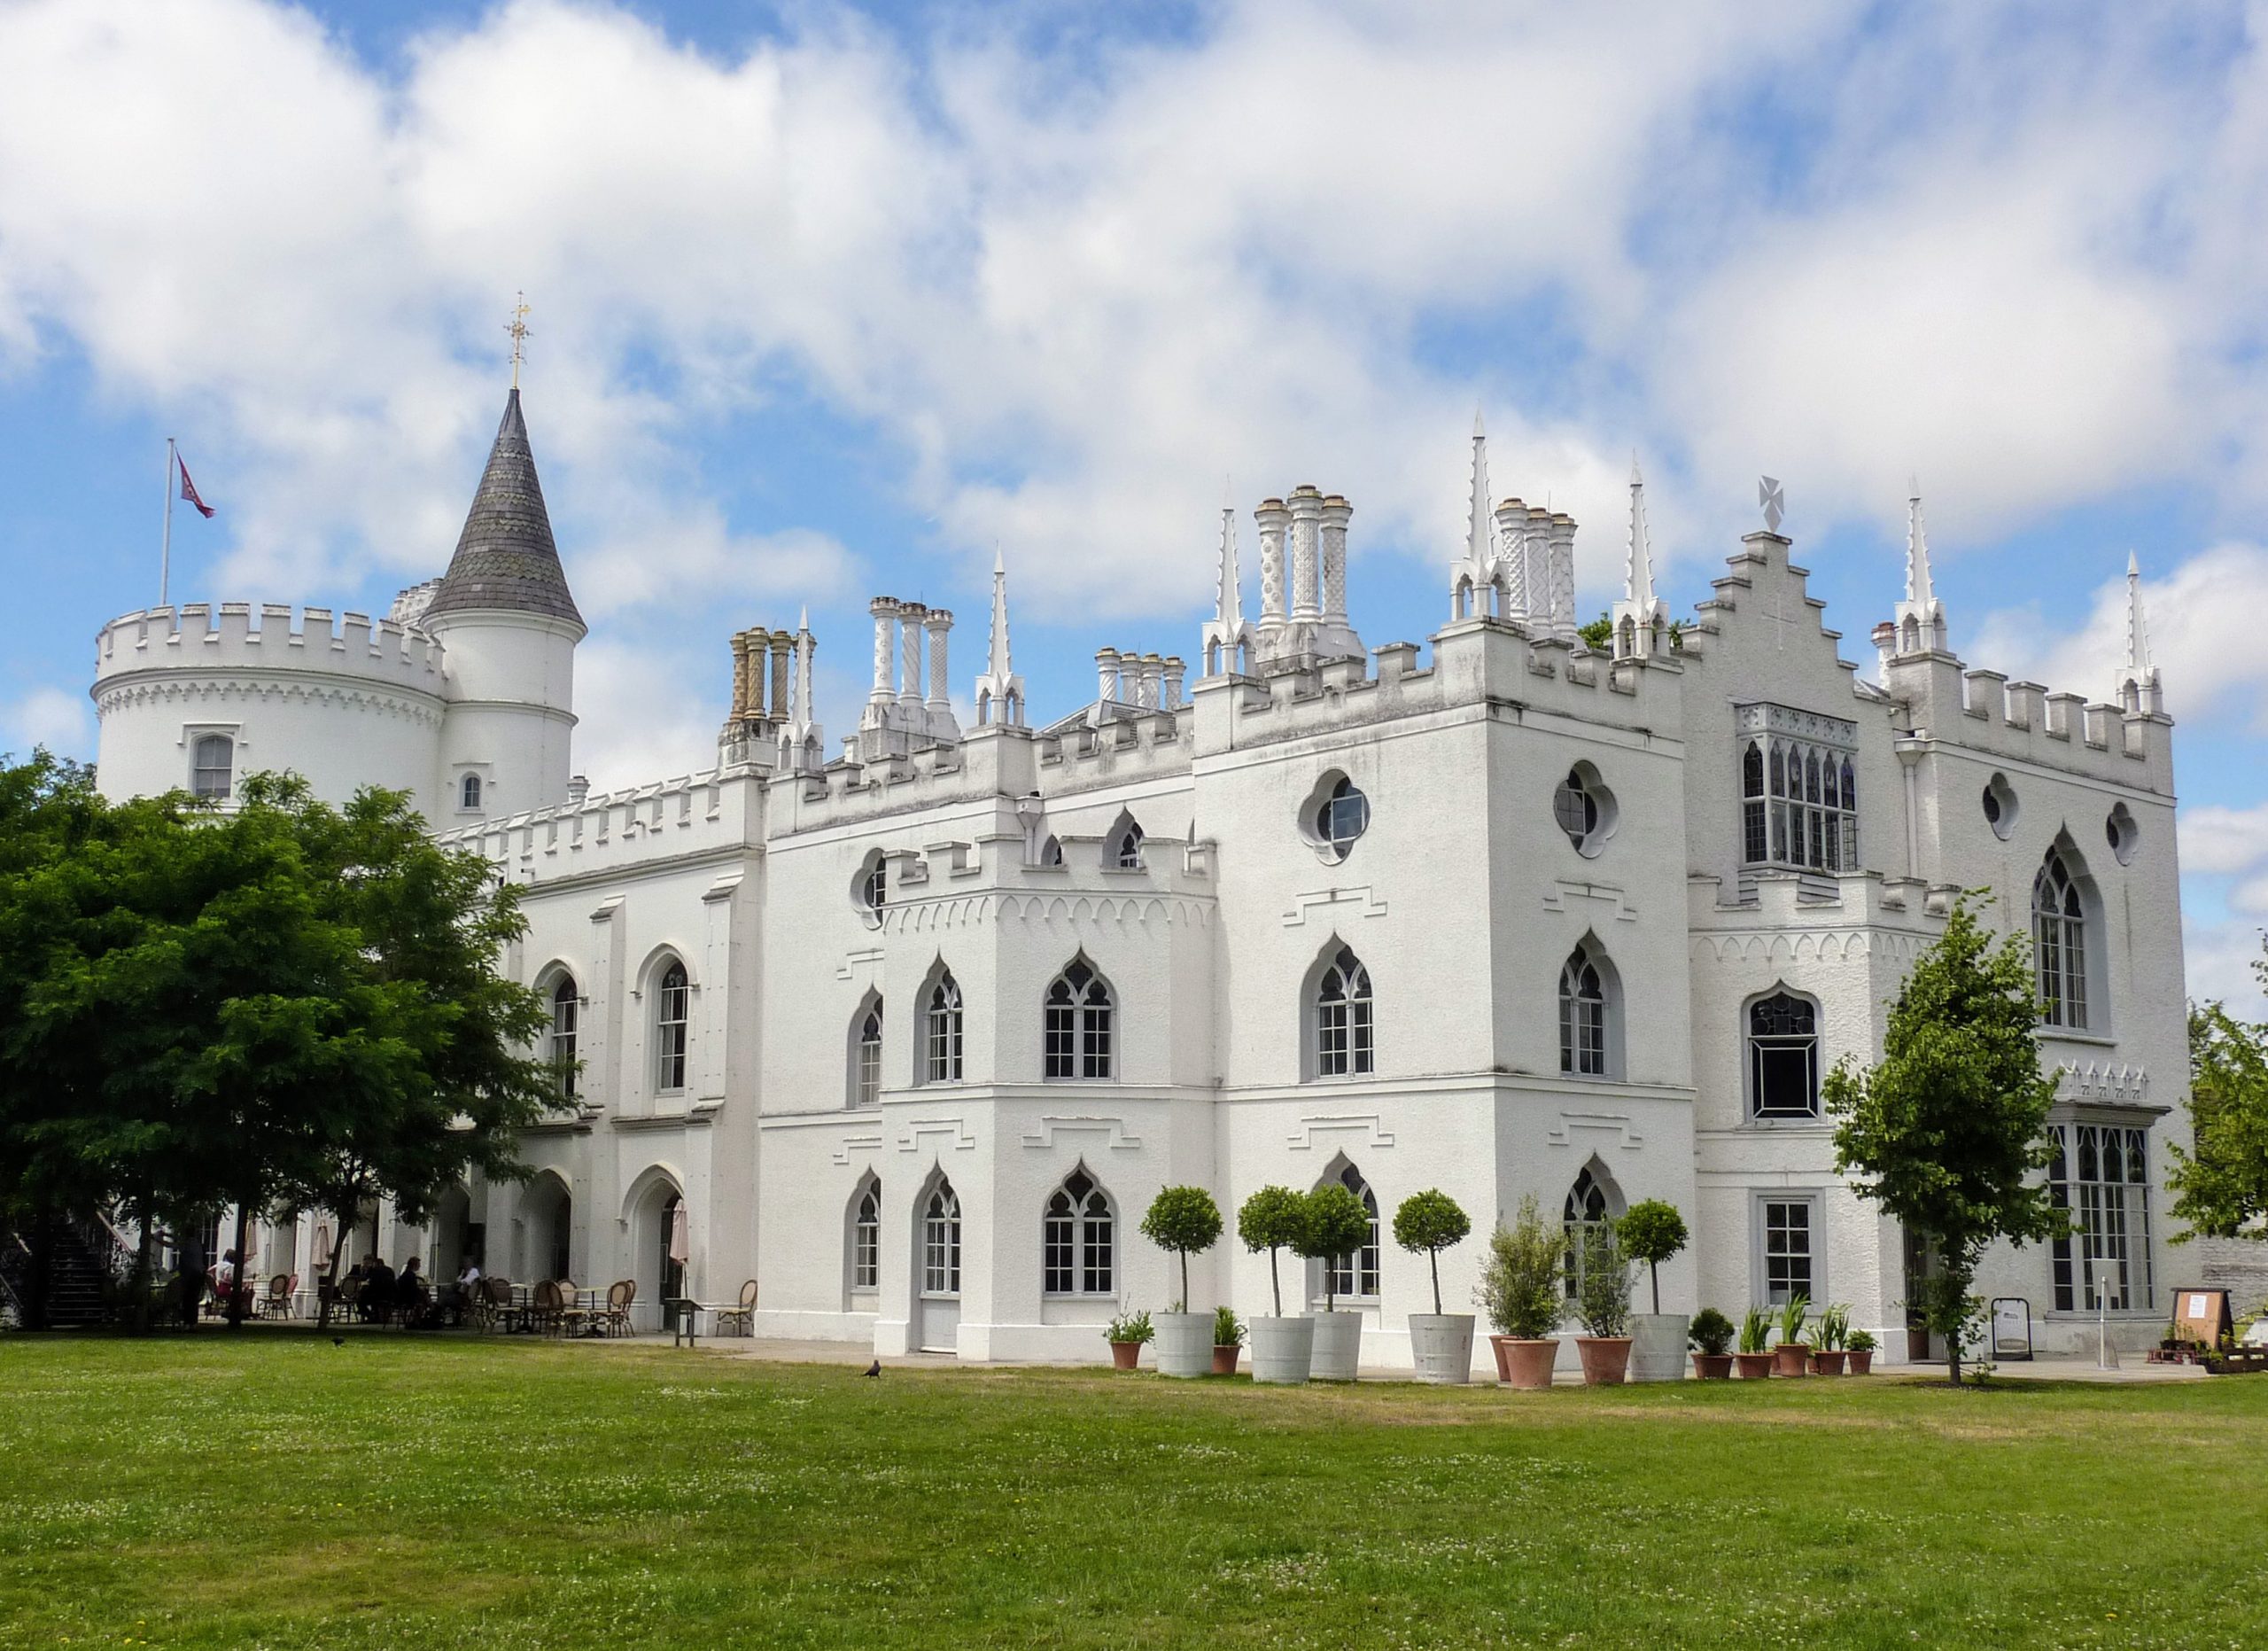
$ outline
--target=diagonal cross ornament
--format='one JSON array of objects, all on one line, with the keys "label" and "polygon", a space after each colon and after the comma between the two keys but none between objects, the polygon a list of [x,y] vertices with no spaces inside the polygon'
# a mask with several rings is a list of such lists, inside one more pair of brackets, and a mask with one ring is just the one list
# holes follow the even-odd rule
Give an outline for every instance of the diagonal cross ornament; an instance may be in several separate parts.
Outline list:
[{"label": "diagonal cross ornament", "polygon": [[1783,518],[1785,503],[1783,489],[1779,480],[1767,476],[1759,479],[1758,502],[1762,510],[1767,531],[1776,533]]}]

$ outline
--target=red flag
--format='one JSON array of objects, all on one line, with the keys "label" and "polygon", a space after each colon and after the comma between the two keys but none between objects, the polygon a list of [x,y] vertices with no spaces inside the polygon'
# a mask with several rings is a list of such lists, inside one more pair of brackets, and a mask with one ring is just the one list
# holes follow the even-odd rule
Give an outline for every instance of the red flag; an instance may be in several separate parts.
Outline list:
[{"label": "red flag", "polygon": [[209,518],[215,515],[215,508],[206,505],[196,489],[184,463],[176,458],[180,475],[180,497],[198,510],[204,518]]}]

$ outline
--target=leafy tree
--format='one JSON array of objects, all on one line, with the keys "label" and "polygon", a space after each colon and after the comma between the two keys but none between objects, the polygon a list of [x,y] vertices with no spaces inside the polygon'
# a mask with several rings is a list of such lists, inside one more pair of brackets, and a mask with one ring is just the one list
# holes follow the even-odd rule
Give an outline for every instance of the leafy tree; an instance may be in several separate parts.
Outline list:
[{"label": "leafy tree", "polygon": [[1544,1221],[1534,1195],[1524,1195],[1510,1229],[1499,1224],[1490,1239],[1490,1254],[1475,1297],[1498,1335],[1534,1341],[1550,1336],[1560,1322],[1565,1310],[1563,1271],[1569,1244],[1565,1227]]},{"label": "leafy tree", "polygon": [[1617,1224],[1617,1235],[1623,1253],[1631,1260],[1645,1264],[1649,1270],[1653,1313],[1659,1313],[1658,1265],[1682,1250],[1689,1240],[1689,1231],[1680,1213],[1673,1205],[1659,1200],[1644,1200],[1631,1207]]},{"label": "leafy tree", "polygon": [[1187,1258],[1190,1253],[1206,1250],[1218,1239],[1223,1227],[1221,1214],[1210,1194],[1200,1187],[1175,1186],[1161,1188],[1142,1220],[1140,1231],[1164,1250],[1176,1253],[1179,1257],[1182,1289],[1180,1303],[1173,1311],[1186,1312],[1189,1297]]},{"label": "leafy tree", "polygon": [[1250,1195],[1239,1211],[1238,1226],[1239,1236],[1249,1252],[1267,1251],[1270,1257],[1271,1293],[1276,1317],[1283,1316],[1277,1264],[1279,1249],[1295,1246],[1304,1218],[1305,1202],[1301,1195],[1282,1186],[1268,1185]]},{"label": "leafy tree", "polygon": [[[2190,1226],[2173,1238],[2179,1243],[2199,1235],[2268,1239],[2268,1027],[2236,1021],[2220,1002],[2191,1008],[2188,1023],[2192,1080],[2189,1104],[2194,1147],[2190,1153],[2173,1144],[2168,1185],[2176,1194],[2172,1212]],[[2268,985],[2268,961],[2256,965]]]},{"label": "leafy tree", "polygon": [[1595,619],[1578,627],[1577,634],[1587,647],[1596,652],[1611,651],[1612,644],[1612,625],[1610,612],[1604,611]]},{"label": "leafy tree", "polygon": [[1334,1271],[1329,1263],[1351,1255],[1370,1239],[1370,1214],[1361,1199],[1342,1184],[1333,1181],[1305,1195],[1300,1228],[1292,1248],[1305,1258],[1324,1260],[1325,1312],[1335,1311]]},{"label": "leafy tree", "polygon": [[1434,1314],[1441,1314],[1438,1267],[1438,1252],[1464,1240],[1471,1232],[1471,1219],[1451,1197],[1435,1188],[1411,1194],[1396,1210],[1393,1229],[1396,1244],[1409,1252],[1427,1254],[1431,1272]]},{"label": "leafy tree", "polygon": [[1619,1337],[1628,1335],[1632,1289],[1629,1262],[1619,1244],[1616,1225],[1603,1221],[1582,1228],[1582,1264],[1579,1277],[1576,1305],[1579,1318],[1593,1338]]},{"label": "leafy tree", "polygon": [[1961,1328],[1970,1312],[1969,1287],[1984,1249],[1996,1237],[2023,1243],[2049,1238],[2063,1228],[2040,1172],[2053,1156],[2045,1128],[2055,1084],[2042,1071],[2033,1032],[2038,1016],[2029,946],[2016,936],[1992,946],[1965,899],[1956,903],[1942,937],[1918,959],[1891,1008],[1882,1063],[1864,1070],[1845,1055],[1822,1086],[1835,1132],[1838,1171],[1852,1177],[1854,1190],[1935,1243],[1941,1268],[1921,1304],[1930,1327],[1946,1336],[1950,1380],[1961,1383]]}]

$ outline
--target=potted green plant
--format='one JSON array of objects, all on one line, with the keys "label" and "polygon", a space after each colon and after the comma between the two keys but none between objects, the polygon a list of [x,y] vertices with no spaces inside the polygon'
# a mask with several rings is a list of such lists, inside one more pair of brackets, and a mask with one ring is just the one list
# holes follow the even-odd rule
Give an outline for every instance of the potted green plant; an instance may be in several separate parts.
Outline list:
[{"label": "potted green plant", "polygon": [[1496,1332],[1489,1337],[1501,1384],[1519,1389],[1549,1389],[1559,1346],[1554,1336],[1565,1311],[1563,1272],[1568,1241],[1563,1227],[1545,1222],[1533,1195],[1523,1197],[1511,1227],[1496,1227],[1475,1298]]},{"label": "potted green plant", "polygon": [[1734,1360],[1730,1349],[1736,1335],[1736,1328],[1728,1317],[1713,1307],[1706,1307],[1692,1316],[1689,1328],[1695,1373],[1701,1381],[1730,1379]]},{"label": "potted green plant", "polygon": [[1775,1362],[1775,1374],[1783,1376],[1800,1376],[1806,1374],[1809,1350],[1802,1341],[1809,1304],[1807,1296],[1797,1293],[1782,1304],[1776,1321],[1778,1339],[1773,1350]]},{"label": "potted green plant", "polygon": [[1419,1382],[1463,1383],[1470,1380],[1474,1323],[1473,1314],[1445,1314],[1441,1309],[1438,1267],[1438,1252],[1464,1240],[1471,1233],[1471,1218],[1451,1197],[1435,1188],[1412,1194],[1396,1209],[1393,1232],[1397,1245],[1410,1253],[1424,1253],[1428,1257],[1433,1306],[1432,1314],[1409,1314],[1413,1364]]},{"label": "potted green plant", "polygon": [[1871,1332],[1864,1328],[1857,1328],[1850,1333],[1848,1343],[1848,1371],[1854,1375],[1870,1375],[1872,1360],[1879,1343]]},{"label": "potted green plant", "polygon": [[1829,1304],[1821,1313],[1814,1329],[1811,1359],[1814,1370],[1821,1375],[1839,1375],[1844,1373],[1849,1328],[1847,1305]]},{"label": "potted green plant", "polygon": [[1213,1312],[1189,1311],[1188,1256],[1206,1250],[1219,1238],[1223,1224],[1218,1207],[1205,1188],[1186,1186],[1170,1186],[1160,1189],[1139,1226],[1144,1235],[1179,1258],[1182,1292],[1173,1309],[1155,1315],[1157,1368],[1168,1376],[1197,1377],[1210,1373]]},{"label": "potted green plant", "polygon": [[1154,1333],[1150,1313],[1144,1311],[1131,1314],[1121,1313],[1113,1318],[1104,1333],[1111,1346],[1115,1369],[1131,1370],[1137,1367],[1141,1347],[1153,1340]]},{"label": "potted green plant", "polygon": [[1660,1200],[1647,1200],[1633,1205],[1616,1225],[1616,1236],[1626,1258],[1648,1268],[1651,1312],[1631,1314],[1632,1347],[1628,1377],[1636,1382],[1682,1380],[1689,1326],[1686,1315],[1662,1312],[1659,1294],[1658,1266],[1682,1250],[1690,1236],[1680,1212],[1672,1205]]},{"label": "potted green plant", "polygon": [[1744,1380],[1765,1379],[1770,1376],[1776,1360],[1769,1346],[1771,1320],[1765,1309],[1751,1305],[1745,1313],[1740,1329],[1736,1361],[1739,1377]]},{"label": "potted green plant", "polygon": [[1295,1252],[1308,1259],[1322,1262],[1325,1299],[1323,1312],[1311,1315],[1315,1321],[1311,1377],[1316,1380],[1351,1382],[1356,1379],[1363,1320],[1359,1312],[1343,1313],[1335,1310],[1335,1267],[1331,1264],[1360,1250],[1370,1240],[1370,1214],[1359,1197],[1335,1180],[1307,1195]]},{"label": "potted green plant", "polygon": [[1576,1312],[1585,1332],[1575,1338],[1585,1382],[1593,1385],[1619,1384],[1625,1382],[1632,1343],[1630,1334],[1632,1278],[1612,1223],[1598,1223],[1583,1229],[1582,1265],[1578,1282]]},{"label": "potted green plant", "polygon": [[1305,1201],[1298,1193],[1273,1184],[1255,1190],[1239,1208],[1237,1234],[1250,1253],[1268,1253],[1274,1316],[1255,1316],[1247,1326],[1251,1343],[1253,1381],[1262,1383],[1301,1383],[1309,1378],[1315,1324],[1309,1317],[1282,1314],[1278,1252],[1296,1243],[1304,1218]]},{"label": "potted green plant", "polygon": [[1245,1328],[1230,1306],[1222,1305],[1216,1308],[1213,1337],[1212,1375],[1233,1376],[1236,1373],[1245,1336]]}]

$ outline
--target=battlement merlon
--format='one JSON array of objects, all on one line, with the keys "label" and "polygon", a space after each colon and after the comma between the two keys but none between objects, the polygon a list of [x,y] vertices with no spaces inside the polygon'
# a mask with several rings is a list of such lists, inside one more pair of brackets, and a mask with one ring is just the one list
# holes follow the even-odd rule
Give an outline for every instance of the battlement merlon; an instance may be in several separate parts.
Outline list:
[{"label": "battlement merlon", "polygon": [[106,687],[144,673],[260,671],[299,672],[352,678],[443,698],[446,654],[442,642],[417,627],[315,606],[228,602],[158,607],[122,615],[102,627],[97,636],[97,659],[92,691],[98,699]]},{"label": "battlement merlon", "polygon": [[2129,711],[2028,681],[2010,681],[2002,672],[1969,667],[1950,652],[1930,651],[1889,658],[1884,668],[1885,692],[1898,704],[1907,735],[1992,759],[2030,762],[2144,792],[2173,795],[2171,719],[2161,712]]},{"label": "battlement merlon", "polygon": [[764,835],[765,775],[753,766],[742,765],[685,775],[499,818],[436,835],[443,848],[474,851],[498,866],[509,881],[534,884],[594,874],[610,876],[694,855],[730,853],[761,845]]}]

